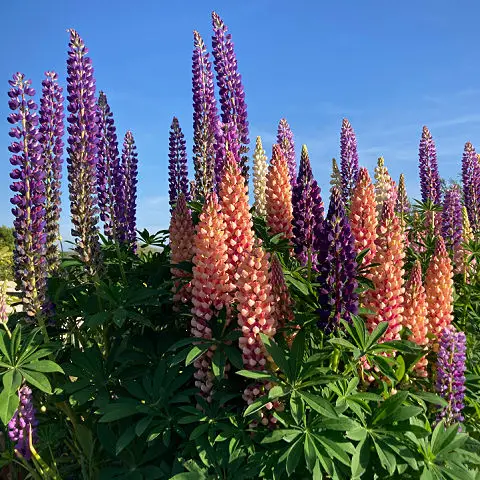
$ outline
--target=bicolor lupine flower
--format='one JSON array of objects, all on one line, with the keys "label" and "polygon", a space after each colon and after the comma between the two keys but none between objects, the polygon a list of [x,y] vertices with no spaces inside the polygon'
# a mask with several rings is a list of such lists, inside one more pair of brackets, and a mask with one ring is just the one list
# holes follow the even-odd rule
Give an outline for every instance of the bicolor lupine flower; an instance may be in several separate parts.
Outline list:
[{"label": "bicolor lupine flower", "polygon": [[405,240],[402,226],[400,220],[394,211],[394,205],[393,201],[387,201],[384,206],[383,211],[377,229],[377,250],[373,262],[378,265],[371,270],[371,277],[374,287],[366,292],[364,297],[365,307],[373,312],[366,315],[367,327],[371,333],[378,324],[385,321],[390,324],[381,341],[396,340],[400,338],[399,333],[402,327],[404,306],[404,261],[405,253],[404,248]]},{"label": "bicolor lupine flower", "polygon": [[174,117],[170,128],[169,137],[169,165],[168,169],[169,173],[169,201],[171,209],[176,202],[180,193],[184,194],[188,201],[190,201],[189,195],[188,174],[187,164],[186,145],[185,138],[179,123],[178,119]]},{"label": "bicolor lupine flower", "polygon": [[195,199],[197,196],[197,191],[196,184],[195,180],[190,180],[189,182],[189,186],[190,198]]},{"label": "bicolor lupine flower", "polygon": [[272,158],[268,170],[266,184],[266,209],[267,213],[266,222],[272,235],[281,234],[287,239],[291,239],[293,235],[292,226],[293,215],[292,202],[292,192],[287,163],[282,151],[279,145],[274,145],[272,151]]},{"label": "bicolor lupine flower", "polygon": [[[226,228],[224,218],[215,192],[211,192],[207,198],[201,214],[194,238],[194,249],[192,281],[192,309],[191,332],[194,337],[212,339],[210,320],[223,308],[230,303],[227,288],[230,283],[227,272],[228,266],[227,261]],[[211,392],[213,385],[213,374],[211,370],[211,359],[214,350],[210,350],[195,361],[194,365],[197,370],[195,374],[195,385],[200,389],[201,393],[207,400],[211,402]]]},{"label": "bicolor lupine flower", "polygon": [[455,273],[462,273],[465,277],[465,281],[468,282],[470,267],[476,265],[475,259],[469,260],[469,251],[467,245],[473,238],[473,233],[470,224],[467,210],[464,205],[462,208],[462,244],[456,256],[454,254],[454,262],[457,269]]},{"label": "bicolor lupine flower", "polygon": [[424,125],[419,148],[419,162],[420,182],[422,198],[423,203],[429,200],[436,205],[440,204],[441,200],[441,183],[438,169],[436,149],[432,136],[428,128]]},{"label": "bicolor lupine flower", "polygon": [[356,281],[357,268],[355,246],[355,241],[345,211],[343,200],[339,189],[333,189],[330,199],[328,214],[323,224],[317,226],[318,233],[315,237],[316,243],[315,247],[318,252],[318,269],[319,273],[318,282],[320,284],[318,297],[320,306],[318,326],[328,332],[339,327],[341,319],[350,320],[352,314],[356,314],[358,310],[357,279]]},{"label": "bicolor lupine flower", "polygon": [[317,224],[323,224],[324,208],[320,192],[320,188],[314,178],[306,145],[303,145],[301,155],[299,174],[292,191],[293,217],[293,240],[295,252],[300,262],[304,265],[316,265],[316,256],[314,252],[314,247],[315,233]]},{"label": "bicolor lupine flower", "polygon": [[[277,329],[284,328],[287,326],[293,327],[292,323],[295,319],[293,311],[293,301],[292,299],[286,283],[284,273],[278,257],[274,255],[271,260],[271,279],[273,302],[274,307],[273,312]],[[291,337],[287,335],[287,339]]]},{"label": "bicolor lupine flower", "polygon": [[266,188],[266,180],[268,167],[267,162],[267,157],[263,148],[261,138],[259,135],[256,139],[256,145],[253,157],[253,176],[254,198],[254,206],[256,215],[263,217],[266,217],[266,196],[265,192]]},{"label": "bicolor lupine flower", "polygon": [[13,205],[12,212],[14,216],[14,233],[15,243],[13,255],[14,269],[17,285],[22,294],[23,307],[28,316],[32,317],[41,312],[45,302],[46,280],[46,275],[45,190],[45,183],[44,160],[40,143],[41,134],[38,129],[38,123],[37,106],[32,98],[35,94],[35,90],[31,86],[31,80],[26,80],[23,74],[17,72],[9,82],[11,88],[8,93],[10,113],[8,120],[12,127],[9,133],[14,140],[8,148],[11,153],[10,163],[14,167],[10,175],[13,181],[10,187],[14,194],[10,201]]},{"label": "bicolor lupine flower", "polygon": [[463,194],[465,206],[467,210],[470,223],[473,232],[476,233],[480,228],[480,162],[474,148],[469,141],[465,145],[462,161],[462,172]]},{"label": "bicolor lupine flower", "polygon": [[30,437],[33,445],[38,442],[37,430],[38,422],[36,418],[36,411],[33,405],[32,395],[32,391],[26,384],[18,390],[19,400],[19,406],[14,415],[8,424],[8,434],[11,441],[15,443],[15,449],[25,460],[31,460]]},{"label": "bicolor lupine flower", "polygon": [[[426,318],[427,313],[425,289],[422,282],[422,272],[420,263],[417,259],[411,271],[410,277],[405,286],[403,321],[403,326],[409,329],[413,333],[409,336],[409,340],[421,346],[428,345],[428,340],[427,336],[428,330]],[[427,376],[426,367],[428,363],[427,357],[422,357],[415,366],[416,373],[423,378]]]},{"label": "bicolor lupine flower", "polygon": [[405,178],[403,173],[400,175],[398,187],[398,192],[397,190],[398,195],[396,205],[396,212],[400,214],[402,217],[410,212],[411,206],[408,197],[405,184]]},{"label": "bicolor lupine flower", "polygon": [[193,119],[193,135],[194,139],[193,150],[193,160],[195,172],[196,190],[199,199],[205,199],[214,186],[215,181],[214,172],[216,152],[215,147],[218,125],[218,116],[214,88],[213,76],[210,59],[204,41],[198,32],[194,30],[194,47],[192,63]]},{"label": "bicolor lupine flower", "polygon": [[62,157],[64,144],[62,139],[64,132],[63,89],[58,83],[58,75],[54,72],[45,72],[45,78],[42,82],[42,96],[40,100],[40,124],[39,129],[43,160],[43,166],[45,174],[45,208],[46,260],[48,272],[55,272],[59,266],[60,258],[58,242],[60,238],[59,222],[61,209],[61,182],[63,161]]},{"label": "bicolor lupine flower", "polygon": [[68,104],[67,109],[70,113],[67,118],[69,125],[67,129],[69,134],[67,151],[68,155],[67,163],[71,212],[71,220],[73,225],[72,234],[75,240],[76,248],[80,258],[86,265],[90,274],[98,270],[100,259],[100,245],[97,226],[98,220],[98,208],[96,191],[97,145],[97,128],[95,90],[95,83],[91,58],[87,56],[88,50],[83,41],[75,30],[71,29],[67,65],[67,95]]},{"label": "bicolor lupine flower", "polygon": [[440,337],[444,329],[450,326],[453,319],[452,310],[453,312],[453,272],[450,258],[447,252],[443,238],[438,236],[435,252],[430,261],[425,278],[425,283],[427,310],[427,318],[428,330],[435,338],[435,344]]},{"label": "bicolor lupine flower", "polygon": [[388,170],[384,163],[383,157],[379,157],[377,162],[377,166],[374,168],[375,188],[376,199],[377,207],[377,212],[380,216],[383,211],[383,207],[386,201],[391,198],[392,192],[392,179],[388,172]]},{"label": "bicolor lupine flower", "polygon": [[[184,262],[192,262],[194,252],[193,248],[194,228],[192,214],[188,207],[185,195],[181,192],[178,197],[171,216],[169,231],[170,238],[171,258],[171,264],[174,265]],[[192,276],[184,270],[178,268],[172,267],[171,272],[173,277],[177,279],[174,283],[174,302],[180,301],[185,304],[189,299],[191,288],[189,284],[184,285],[183,280]]]},{"label": "bicolor lupine flower", "polygon": [[113,116],[106,96],[104,92],[100,91],[97,108],[98,143],[97,154],[97,181],[98,203],[100,218],[104,225],[104,233],[107,238],[112,239],[118,238],[118,234],[122,230],[121,226],[124,222],[125,210],[124,187],[123,189],[124,175],[120,161],[117,136]]},{"label": "bicolor lupine flower", "polygon": [[9,307],[7,299],[7,280],[5,280],[1,286],[0,289],[0,324],[2,324],[6,325],[8,321],[9,313]]},{"label": "bicolor lupine flower", "polygon": [[[462,267],[463,262],[462,259],[463,254],[461,253],[462,247],[462,213],[461,196],[459,188],[456,186],[452,186],[446,191],[443,204],[442,221],[442,234],[447,249],[453,258],[455,267]],[[456,265],[459,261],[460,265]]]},{"label": "bicolor lupine flower", "polygon": [[356,253],[358,254],[368,248],[368,251],[361,262],[363,266],[369,265],[373,262],[376,252],[377,227],[378,223],[376,208],[375,190],[367,169],[363,167],[360,169],[356,185],[352,192],[349,219],[352,232],[355,239],[355,245]]},{"label": "bicolor lupine flower", "polygon": [[231,36],[226,26],[217,13],[213,12],[212,17],[213,28],[214,34],[212,38],[212,51],[217,82],[220,94],[221,116],[223,124],[232,124],[237,132],[239,147],[239,159],[243,175],[248,181],[248,171],[249,131],[247,117],[247,106],[245,102],[245,94],[240,75],[238,71],[237,61]]},{"label": "bicolor lupine flower", "polygon": [[236,161],[240,163],[240,146],[236,127],[234,123],[220,124],[217,130],[217,137],[215,146],[216,150],[215,170],[215,177],[216,189],[218,193],[218,187],[223,177],[223,171],[225,164],[227,153],[232,153]]},{"label": "bicolor lupine flower", "polygon": [[122,170],[124,173],[124,197],[125,207],[124,224],[120,238],[126,241],[135,248],[136,242],[136,221],[138,170],[138,155],[133,135],[131,131],[127,131],[124,138],[122,153]]},{"label": "bicolor lupine flower", "polygon": [[342,191],[342,178],[341,173],[336,160],[335,158],[332,158],[332,171],[330,180],[331,190],[330,188],[330,193],[332,193],[333,189],[338,187],[339,191]]},{"label": "bicolor lupine flower", "polygon": [[349,201],[351,193],[356,184],[359,172],[359,162],[358,157],[356,136],[352,126],[347,119],[343,119],[341,131],[341,163],[342,192],[345,204]]},{"label": "bicolor lupine flower", "polygon": [[440,345],[437,357],[436,382],[436,390],[449,404],[441,409],[437,417],[438,421],[444,420],[447,426],[464,420],[462,413],[464,406],[464,398],[466,389],[465,385],[466,357],[466,337],[464,332],[458,332],[452,327],[443,329],[441,336]]},{"label": "bicolor lupine flower", "polygon": [[294,137],[290,127],[286,119],[282,118],[279,122],[278,126],[277,135],[277,143],[281,148],[287,161],[291,184],[293,189],[296,182],[297,176],[297,167],[295,155],[295,150]]},{"label": "bicolor lupine flower", "polygon": [[239,266],[242,262],[244,257],[249,255],[252,250],[254,243],[253,223],[249,205],[248,192],[248,188],[243,180],[239,165],[232,153],[228,151],[224,171],[223,177],[219,187],[220,203],[223,216],[225,223],[225,228],[227,251],[227,260],[228,268],[227,273],[231,282],[229,290],[233,294],[236,284],[234,280]]}]

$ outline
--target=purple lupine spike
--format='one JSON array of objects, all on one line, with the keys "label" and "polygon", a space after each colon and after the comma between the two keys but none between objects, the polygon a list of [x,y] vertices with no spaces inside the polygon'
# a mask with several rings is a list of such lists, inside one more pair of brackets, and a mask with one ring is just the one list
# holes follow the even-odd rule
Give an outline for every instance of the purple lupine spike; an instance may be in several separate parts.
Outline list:
[{"label": "purple lupine spike", "polygon": [[472,231],[475,233],[480,230],[480,161],[473,146],[469,141],[465,145],[462,161],[462,172],[463,194],[465,206],[466,207]]},{"label": "purple lupine spike", "polygon": [[118,236],[121,232],[121,226],[124,222],[125,208],[123,181],[124,177],[120,161],[117,136],[113,116],[106,96],[104,92],[100,91],[97,108],[98,143],[97,156],[97,181],[98,203],[100,214],[100,218],[104,225],[104,234],[110,240],[114,239],[123,240]]},{"label": "purple lupine spike", "polygon": [[45,73],[45,78],[42,82],[42,96],[40,100],[40,108],[39,112],[40,120],[39,130],[45,176],[45,206],[46,260],[48,272],[53,273],[57,271],[60,260],[60,254],[58,244],[60,237],[59,221],[61,210],[61,185],[64,143],[62,139],[64,132],[63,89],[58,83],[58,74],[50,71]]},{"label": "purple lupine spike", "polygon": [[223,170],[227,156],[227,152],[231,152],[236,160],[239,161],[240,155],[240,146],[238,142],[238,136],[235,125],[232,123],[220,125],[217,131],[216,158],[215,165],[215,178],[216,188],[218,189],[223,176]]},{"label": "purple lupine spike", "polygon": [[128,243],[136,250],[136,221],[138,170],[138,155],[133,135],[131,131],[127,131],[124,138],[122,154],[122,168],[125,178],[124,190],[125,212],[124,237]]},{"label": "purple lupine spike", "polygon": [[10,175],[13,181],[10,187],[14,194],[11,200],[14,219],[14,235],[15,243],[13,256],[17,286],[22,293],[22,299],[24,310],[31,319],[41,312],[45,303],[46,279],[47,272],[45,255],[46,251],[45,216],[45,184],[44,159],[39,141],[41,137],[38,128],[39,119],[36,111],[38,107],[32,98],[35,94],[30,82],[22,73],[16,73],[9,82],[9,107],[12,112],[7,119],[12,126],[9,135],[14,139],[8,148],[11,153],[10,163],[14,167]]},{"label": "purple lupine spike", "polygon": [[218,122],[218,116],[214,88],[213,74],[209,57],[204,41],[198,32],[194,30],[194,49],[192,61],[193,119],[194,142],[193,149],[193,160],[195,172],[196,192],[200,199],[205,199],[213,188],[215,180],[215,144],[217,136]]},{"label": "purple lupine spike", "polygon": [[347,203],[350,198],[351,193],[356,184],[359,172],[359,161],[358,157],[356,136],[352,126],[347,119],[343,119],[341,131],[341,163],[340,163],[342,183],[342,193],[345,204]]},{"label": "purple lupine spike", "polygon": [[32,395],[32,391],[28,386],[24,385],[18,390],[19,400],[19,406],[14,415],[8,424],[8,434],[11,441],[16,443],[15,448],[22,457],[26,460],[30,460],[31,454],[29,443],[30,434],[32,438],[32,444],[34,445],[38,442],[37,430],[38,422],[36,418],[36,411],[33,405]]},{"label": "purple lupine spike", "polygon": [[426,203],[429,199],[433,204],[437,205],[441,203],[441,183],[438,169],[436,149],[432,136],[428,128],[424,125],[419,148],[419,166],[422,201]]},{"label": "purple lupine spike", "polygon": [[315,232],[318,231],[323,223],[324,209],[320,188],[313,176],[306,144],[302,146],[299,174],[292,192],[293,216],[293,240],[295,252],[302,265],[308,265],[309,259],[314,268],[316,265],[316,255],[314,251],[315,236]]},{"label": "purple lupine spike", "polygon": [[452,326],[443,330],[441,338],[439,350],[437,356],[437,368],[436,391],[449,403],[438,414],[437,421],[444,420],[447,426],[458,422],[463,422],[462,411],[464,407],[465,384],[466,338],[464,332],[457,332]]},{"label": "purple lupine spike", "polygon": [[75,239],[77,253],[88,269],[89,274],[94,274],[98,269],[100,262],[100,245],[97,225],[98,221],[98,210],[96,190],[97,136],[97,129],[95,89],[95,83],[91,58],[87,56],[88,50],[83,41],[75,30],[69,29],[70,37],[67,63],[68,121],[68,158],[67,163],[72,227],[72,235]]},{"label": "purple lupine spike", "polygon": [[171,213],[180,193],[183,193],[188,201],[190,201],[190,196],[188,180],[187,160],[186,151],[186,142],[181,128],[178,119],[174,116],[171,126],[169,137],[169,200]]},{"label": "purple lupine spike", "polygon": [[292,188],[295,186],[297,178],[297,167],[295,155],[295,150],[294,137],[289,125],[286,119],[282,118],[279,122],[278,126],[277,137],[277,144],[279,144],[286,158],[289,171]]},{"label": "purple lupine spike", "polygon": [[358,310],[358,296],[356,292],[357,284],[356,276],[357,270],[356,255],[354,239],[345,211],[344,204],[339,189],[334,187],[331,194],[328,214],[322,226],[318,224],[315,238],[316,242],[315,248],[318,252],[318,268],[319,274],[318,281],[319,285],[318,296],[320,305],[318,326],[328,333],[339,327],[341,319],[350,320],[352,314],[356,314]]},{"label": "purple lupine spike", "polygon": [[212,38],[212,50],[217,82],[219,88],[221,109],[222,113],[221,118],[223,124],[233,124],[238,135],[240,161],[242,172],[248,182],[248,170],[249,132],[247,116],[247,106],[245,102],[245,94],[241,79],[241,75],[238,72],[237,61],[231,36],[226,26],[217,13],[212,12],[212,21],[214,34]]},{"label": "purple lupine spike", "polygon": [[446,190],[443,204],[442,221],[442,236],[448,249],[452,252],[456,252],[462,243],[462,208],[460,191],[458,186],[455,185]]}]

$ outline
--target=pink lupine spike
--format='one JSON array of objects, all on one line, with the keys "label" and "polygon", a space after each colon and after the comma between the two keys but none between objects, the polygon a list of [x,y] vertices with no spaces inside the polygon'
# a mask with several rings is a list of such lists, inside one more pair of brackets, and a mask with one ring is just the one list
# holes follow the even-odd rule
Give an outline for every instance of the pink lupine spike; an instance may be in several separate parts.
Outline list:
[{"label": "pink lupine spike", "polygon": [[279,145],[273,145],[272,159],[268,169],[266,189],[266,206],[267,214],[266,221],[272,235],[283,234],[285,238],[291,239],[293,235],[292,224],[293,217],[292,196],[292,191],[287,163],[283,153]]}]

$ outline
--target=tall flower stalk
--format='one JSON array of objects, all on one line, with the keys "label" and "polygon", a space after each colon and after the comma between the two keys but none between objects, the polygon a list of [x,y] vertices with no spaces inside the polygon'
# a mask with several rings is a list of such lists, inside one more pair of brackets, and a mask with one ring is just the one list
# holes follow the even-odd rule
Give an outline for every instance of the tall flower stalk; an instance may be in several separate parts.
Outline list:
[{"label": "tall flower stalk", "polygon": [[335,188],[339,189],[340,193],[342,190],[342,178],[340,170],[338,166],[338,164],[335,158],[332,158],[332,170],[330,178],[330,182],[329,182],[331,186],[330,191],[331,194],[333,190]]},{"label": "tall flower stalk", "polygon": [[480,162],[473,146],[469,141],[465,145],[462,161],[462,174],[463,194],[465,206],[467,210],[470,223],[473,232],[476,233],[480,228]]},{"label": "tall flower stalk", "polygon": [[436,149],[432,136],[428,128],[424,125],[419,148],[419,166],[422,201],[426,203],[429,199],[435,206],[441,203],[441,183],[438,168]]},{"label": "tall flower stalk", "polygon": [[192,63],[193,119],[193,134],[194,138],[193,153],[196,187],[196,195],[200,199],[205,199],[214,186],[215,180],[214,172],[215,162],[215,144],[218,126],[218,118],[214,87],[213,76],[210,59],[204,41],[198,32],[194,30],[194,47]]},{"label": "tall flower stalk", "polygon": [[341,163],[342,192],[345,204],[347,204],[350,198],[351,193],[356,184],[359,172],[359,162],[358,157],[356,136],[352,126],[347,119],[343,119],[341,131]]},{"label": "tall flower stalk", "polygon": [[138,167],[138,155],[133,135],[131,131],[127,131],[124,138],[122,153],[122,170],[124,173],[124,196],[125,208],[124,221],[120,238],[135,248],[136,242],[136,219],[137,199]]},{"label": "tall flower stalk", "polygon": [[60,234],[59,223],[61,208],[61,183],[63,158],[62,157],[64,144],[62,139],[64,132],[63,89],[58,83],[58,75],[54,72],[45,72],[45,78],[42,82],[42,96],[40,100],[40,124],[39,129],[43,160],[43,166],[45,174],[45,208],[46,260],[48,272],[53,273],[57,271],[60,260],[59,248]]},{"label": "tall flower stalk", "polygon": [[263,217],[266,217],[266,180],[268,167],[266,155],[262,145],[261,137],[256,137],[256,145],[253,157],[253,176],[254,198],[254,207],[256,215]]},{"label": "tall flower stalk", "polygon": [[462,232],[462,213],[461,196],[459,188],[457,186],[453,186],[446,191],[443,204],[442,219],[442,235],[445,241],[446,247],[450,254],[454,262],[455,268],[459,268],[461,270],[463,262],[462,256],[462,243],[463,239]]},{"label": "tall flower stalk", "polygon": [[175,204],[180,193],[183,193],[189,202],[189,195],[188,172],[187,166],[186,143],[182,130],[179,123],[178,119],[174,116],[171,126],[169,136],[169,201],[171,209],[172,210],[174,204]]},{"label": "tall flower stalk", "polygon": [[100,247],[97,224],[98,220],[98,201],[96,193],[97,147],[97,122],[95,92],[95,82],[91,58],[87,56],[88,50],[77,32],[73,28],[70,32],[70,38],[67,65],[68,118],[68,157],[67,162],[70,198],[71,220],[73,225],[72,234],[75,240],[77,253],[86,266],[90,274],[96,273],[100,260]]},{"label": "tall flower stalk", "polygon": [[46,268],[45,197],[45,182],[44,159],[39,141],[42,137],[38,129],[37,105],[32,98],[35,94],[30,82],[22,73],[16,73],[9,82],[10,88],[8,93],[10,113],[8,120],[12,127],[9,133],[14,140],[8,148],[11,153],[10,163],[14,167],[10,175],[13,181],[10,187],[14,194],[11,200],[14,219],[14,236],[15,242],[13,255],[14,269],[17,285],[22,294],[23,307],[27,315],[31,318],[42,312],[45,302],[46,280]]},{"label": "tall flower stalk", "polygon": [[410,212],[411,206],[408,197],[405,184],[405,178],[403,173],[400,175],[398,187],[398,195],[396,205],[396,212],[403,217]]},{"label": "tall flower stalk", "polygon": [[279,122],[278,126],[277,135],[277,143],[281,148],[283,152],[287,162],[292,188],[295,186],[297,177],[297,168],[295,154],[295,149],[294,138],[293,133],[286,119],[282,118]]},{"label": "tall flower stalk", "polygon": [[383,157],[379,157],[377,163],[377,165],[374,170],[375,185],[375,189],[377,208],[377,212],[379,216],[382,214],[384,205],[388,200],[392,198],[392,179],[384,162]]},{"label": "tall flower stalk", "polygon": [[239,149],[239,159],[243,175],[248,181],[248,155],[249,133],[247,117],[247,106],[245,102],[245,94],[240,75],[238,71],[237,61],[231,36],[226,26],[223,21],[217,13],[213,11],[212,16],[213,29],[214,34],[212,38],[213,56],[217,82],[220,94],[221,116],[223,124],[231,124],[233,129],[237,133]]}]

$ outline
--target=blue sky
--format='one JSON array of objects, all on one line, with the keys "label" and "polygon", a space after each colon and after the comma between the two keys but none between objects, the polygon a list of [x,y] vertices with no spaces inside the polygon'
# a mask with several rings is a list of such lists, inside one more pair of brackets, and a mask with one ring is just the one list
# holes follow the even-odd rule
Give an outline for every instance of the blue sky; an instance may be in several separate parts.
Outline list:
[{"label": "blue sky", "polygon": [[[120,138],[128,128],[134,132],[139,154],[138,227],[153,230],[168,227],[167,158],[168,132],[173,114],[177,116],[186,135],[189,156],[192,148],[191,63],[193,29],[199,30],[207,44],[211,45],[211,10],[218,11],[231,31],[246,91],[252,146],[256,136],[261,135],[268,154],[275,139],[278,120],[286,116],[294,132],[298,155],[303,142],[308,146],[314,171],[325,195],[328,187],[331,158],[339,155],[339,134],[342,118],[347,116],[356,131],[361,164],[372,170],[378,156],[383,155],[392,176],[396,179],[402,171],[406,174],[408,194],[418,198],[418,145],[423,124],[428,125],[436,142],[441,175],[449,179],[458,175],[464,142],[470,141],[479,148],[480,63],[478,59],[478,19],[480,5],[474,1],[432,0],[395,2],[345,0],[341,2],[270,0],[244,0],[240,2],[146,1],[108,1],[22,0],[21,7],[14,2],[2,2],[0,8],[0,72],[5,92],[0,103],[0,117],[4,119],[0,153],[0,224],[11,224],[9,180],[7,81],[16,71],[25,72],[39,92],[44,70],[54,69],[58,72],[64,86],[66,73],[67,28],[76,28],[89,48],[96,74],[97,88],[105,91],[114,114]],[[68,238],[68,198],[64,195],[62,233]]]}]

